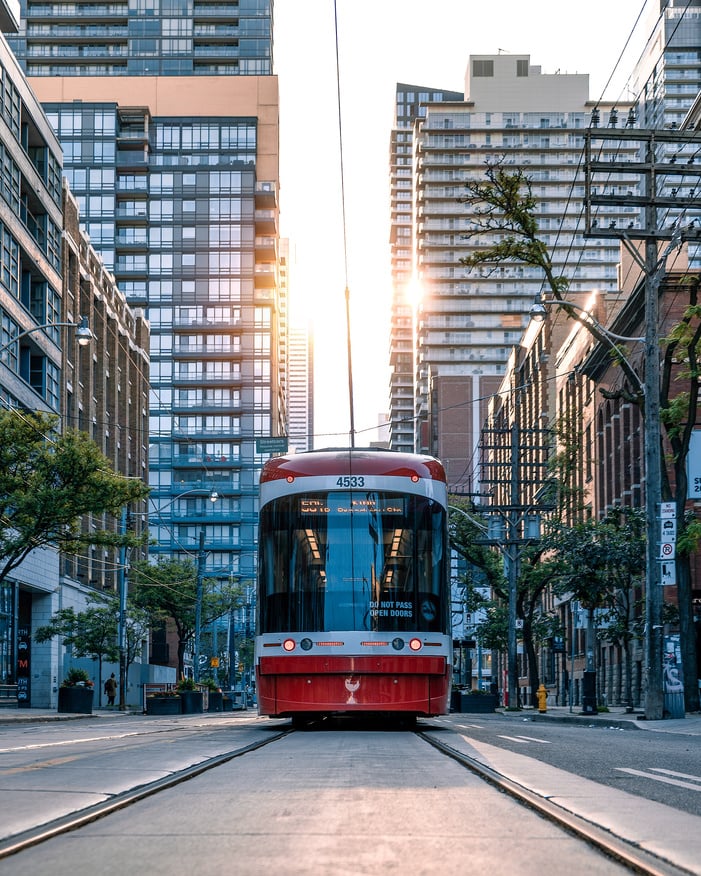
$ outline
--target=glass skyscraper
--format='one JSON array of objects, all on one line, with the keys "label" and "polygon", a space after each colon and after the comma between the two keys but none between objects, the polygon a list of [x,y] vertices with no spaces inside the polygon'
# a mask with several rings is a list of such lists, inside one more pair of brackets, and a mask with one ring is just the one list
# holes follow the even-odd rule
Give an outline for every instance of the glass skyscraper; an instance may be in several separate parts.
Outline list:
[{"label": "glass skyscraper", "polygon": [[146,307],[151,327],[150,480],[153,489],[149,525],[157,553],[196,558],[204,531],[206,577],[252,583],[255,569],[258,470],[262,461],[256,453],[256,437],[285,434],[284,373],[286,310],[278,260],[278,81],[272,74],[272,0],[241,0],[237,2],[180,0],[107,0],[97,3],[23,0],[20,32],[10,41],[59,138],[64,154],[64,170],[92,243],[131,305]]}]

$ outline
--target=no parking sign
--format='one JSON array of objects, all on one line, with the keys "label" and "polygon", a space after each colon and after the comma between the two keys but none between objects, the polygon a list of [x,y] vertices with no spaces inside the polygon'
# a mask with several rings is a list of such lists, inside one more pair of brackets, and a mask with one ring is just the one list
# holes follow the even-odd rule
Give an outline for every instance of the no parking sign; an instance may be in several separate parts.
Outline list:
[{"label": "no parking sign", "polygon": [[660,545],[660,559],[667,560],[675,558],[675,546],[673,542],[665,542]]}]

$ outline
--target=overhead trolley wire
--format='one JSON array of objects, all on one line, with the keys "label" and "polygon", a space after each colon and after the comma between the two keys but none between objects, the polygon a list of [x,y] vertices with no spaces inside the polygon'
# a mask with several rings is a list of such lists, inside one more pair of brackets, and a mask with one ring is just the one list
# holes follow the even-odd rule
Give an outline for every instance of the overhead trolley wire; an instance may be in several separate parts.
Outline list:
[{"label": "overhead trolley wire", "polygon": [[350,446],[355,447],[354,397],[353,390],[352,354],[350,313],[350,296],[348,276],[348,261],[347,228],[345,196],[345,180],[341,102],[338,22],[337,2],[334,0],[334,23],[338,120],[339,148],[341,195],[344,260],[345,288],[346,336],[348,383],[350,427]]}]

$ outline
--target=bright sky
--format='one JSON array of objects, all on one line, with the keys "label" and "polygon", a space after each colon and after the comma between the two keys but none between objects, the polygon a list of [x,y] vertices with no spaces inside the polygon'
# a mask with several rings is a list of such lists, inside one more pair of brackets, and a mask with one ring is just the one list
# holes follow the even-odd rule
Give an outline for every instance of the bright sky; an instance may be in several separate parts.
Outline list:
[{"label": "bright sky", "polygon": [[[525,53],[546,73],[590,73],[590,98],[601,98],[643,6],[643,0],[493,0],[337,0],[346,245],[344,239],[333,0],[275,0],[275,66],[280,88],[280,181],[281,232],[291,243],[291,294],[293,323],[312,318],[315,341],[315,392],[316,446],[347,446],[350,420],[346,346],[345,287],[350,289],[356,447],[377,439],[377,419],[389,407],[389,321],[391,297],[389,258],[389,146],[397,81],[437,89],[464,91],[464,74],[470,54]],[[643,31],[640,24],[605,96],[614,100],[627,95],[624,82],[638,59]]]}]

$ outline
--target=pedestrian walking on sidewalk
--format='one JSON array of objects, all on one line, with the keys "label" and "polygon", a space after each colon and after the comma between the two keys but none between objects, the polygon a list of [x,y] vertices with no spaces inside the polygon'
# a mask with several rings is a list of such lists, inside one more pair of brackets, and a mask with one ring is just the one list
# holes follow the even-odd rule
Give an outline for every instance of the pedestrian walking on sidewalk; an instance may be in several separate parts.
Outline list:
[{"label": "pedestrian walking on sidewalk", "polygon": [[117,690],[117,683],[114,672],[105,682],[104,687],[104,692],[108,698],[107,706],[113,706],[115,703],[115,698]]}]

